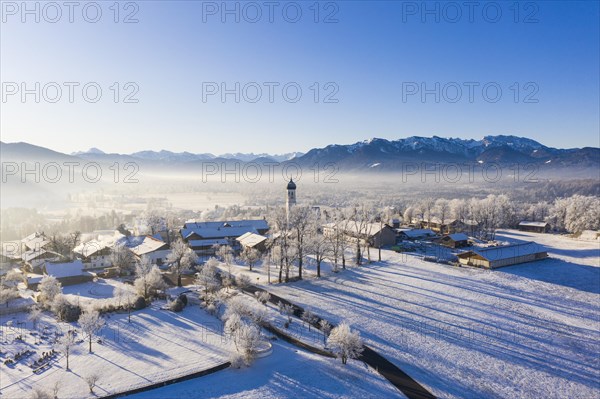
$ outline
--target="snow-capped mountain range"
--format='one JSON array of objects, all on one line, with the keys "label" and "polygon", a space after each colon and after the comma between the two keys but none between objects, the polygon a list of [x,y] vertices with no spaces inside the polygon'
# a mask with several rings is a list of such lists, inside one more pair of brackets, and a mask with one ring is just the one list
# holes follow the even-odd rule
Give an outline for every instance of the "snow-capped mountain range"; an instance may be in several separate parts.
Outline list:
[{"label": "snow-capped mountain range", "polygon": [[[261,158],[268,158],[278,162],[283,162],[305,155],[300,152],[273,155],[264,153],[260,154],[248,153],[232,153],[222,154],[217,156],[210,153],[200,153],[180,152],[178,153],[165,150],[157,151],[146,150],[125,155],[136,158],[153,161],[180,162],[198,161],[202,160],[221,159],[226,159],[239,160],[245,162],[249,162]],[[75,152],[70,155],[79,156],[110,155],[97,148],[91,148],[86,151]]]},{"label": "snow-capped mountain range", "polygon": [[522,137],[499,135],[497,136],[486,136],[479,140],[469,139],[433,137],[411,137],[395,140],[376,138],[347,145],[329,145],[323,148],[315,148],[304,154],[297,152],[279,155],[232,153],[216,156],[209,153],[172,152],[164,150],[158,151],[142,151],[129,154],[108,154],[97,148],[68,155],[25,143],[1,143],[1,151],[3,159],[64,159],[69,158],[91,160],[98,162],[138,162],[150,167],[165,167],[176,166],[189,168],[206,161],[231,162],[295,162],[301,165],[307,165],[334,163],[341,169],[350,171],[361,170],[376,170],[389,171],[398,170],[405,162],[434,162],[439,163],[458,162],[479,164],[493,162],[501,164],[518,163],[530,163],[554,167],[590,167],[600,169],[600,148],[594,147],[559,149],[546,146],[534,140]]}]

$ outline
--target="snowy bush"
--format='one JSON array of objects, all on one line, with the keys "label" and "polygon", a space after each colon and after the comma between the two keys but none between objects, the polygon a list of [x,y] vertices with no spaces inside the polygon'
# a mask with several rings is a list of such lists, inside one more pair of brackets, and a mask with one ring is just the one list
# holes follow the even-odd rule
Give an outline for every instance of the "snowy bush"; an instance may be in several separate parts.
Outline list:
[{"label": "snowy bush", "polygon": [[341,358],[343,364],[346,364],[348,359],[357,357],[363,352],[363,343],[359,332],[351,330],[348,324],[343,321],[340,325],[332,329],[327,342],[330,349],[336,354],[338,358]]},{"label": "snowy bush", "polygon": [[134,310],[140,310],[145,308],[146,306],[146,301],[144,297],[142,296],[138,296],[134,302],[132,306]]},{"label": "snowy bush", "polygon": [[77,321],[81,313],[81,308],[77,305],[70,303],[68,299],[62,294],[58,294],[54,299],[51,305],[51,309],[58,319],[62,321],[68,322],[72,322]]},{"label": "snowy bush", "polygon": [[62,294],[62,285],[54,276],[46,275],[41,280],[39,287],[40,294],[39,299],[42,304],[49,307],[55,299],[57,295]]},{"label": "snowy bush", "polygon": [[239,369],[244,365],[244,356],[241,354],[237,352],[231,352],[229,359],[232,368]]},{"label": "snowy bush", "polygon": [[266,306],[266,305],[269,301],[271,297],[271,295],[266,291],[257,291],[256,293],[255,291],[255,296],[258,302],[259,302]]},{"label": "snowy bush", "polygon": [[189,305],[188,304],[188,299],[186,295],[184,294],[180,294],[182,295],[179,295],[178,299],[180,299],[184,305],[185,306]]},{"label": "snowy bush", "polygon": [[251,285],[251,278],[244,274],[241,274],[237,276],[235,281],[237,286],[242,289],[246,288]]},{"label": "snowy bush", "polygon": [[42,390],[39,388],[34,388],[34,389],[31,394],[30,398],[33,399],[54,399],[53,396],[50,392]]},{"label": "snowy bush", "polygon": [[177,312],[181,312],[184,308],[185,306],[183,301],[179,298],[177,298],[177,299],[169,303],[169,309],[172,311]]}]

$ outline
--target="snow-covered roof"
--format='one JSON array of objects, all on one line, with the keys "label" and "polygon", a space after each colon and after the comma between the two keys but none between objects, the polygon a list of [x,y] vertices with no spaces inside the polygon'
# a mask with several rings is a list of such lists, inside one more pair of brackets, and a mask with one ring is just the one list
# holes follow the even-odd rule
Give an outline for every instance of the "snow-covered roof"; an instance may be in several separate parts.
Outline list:
[{"label": "snow-covered roof", "polygon": [[124,237],[117,242],[124,244],[132,252],[136,255],[141,256],[158,250],[165,249],[169,246],[166,243],[151,236],[131,236],[127,237]]},{"label": "snow-covered roof", "polygon": [[43,233],[36,232],[29,235],[20,241],[28,248],[33,250],[42,248],[51,242],[47,239]]},{"label": "snow-covered roof", "polygon": [[81,255],[85,257],[89,257],[111,246],[107,243],[102,241],[96,240],[91,240],[87,242],[80,244],[73,249],[73,252]]},{"label": "snow-covered roof", "polygon": [[192,240],[188,241],[189,246],[193,248],[196,247],[206,247],[216,245],[228,245],[229,241],[226,239],[203,239],[201,240]]},{"label": "snow-covered roof", "polygon": [[45,268],[46,270],[46,274],[51,275],[57,278],[80,276],[87,273],[83,271],[84,266],[80,259],[75,261],[67,263],[54,263],[46,262]]},{"label": "snow-covered roof", "polygon": [[245,220],[235,220],[219,221],[201,222],[189,221],[185,223],[183,229],[195,230],[198,229],[215,229],[223,227],[251,227],[257,230],[268,230],[269,228],[267,221],[263,219],[247,219]]},{"label": "snow-covered roof", "polygon": [[203,227],[185,228],[181,229],[181,236],[187,239],[195,234],[199,237],[206,239],[212,239],[230,237],[239,237],[248,232],[257,233],[256,227],[250,226],[238,226],[220,225],[217,227]]},{"label": "snow-covered roof", "polygon": [[454,241],[468,241],[468,239],[469,239],[467,235],[463,233],[453,233],[455,234],[450,234],[445,237],[447,237]]},{"label": "snow-covered roof", "polygon": [[515,258],[517,257],[545,252],[544,248],[535,242],[526,242],[522,243],[514,244],[504,246],[490,247],[470,251],[456,255],[459,257],[469,257],[475,254],[480,256],[490,261]]},{"label": "snow-covered roof", "polygon": [[48,251],[44,250],[46,249],[39,249],[37,250],[30,250],[23,253],[21,257],[23,261],[28,262],[37,258],[50,255],[60,256],[61,255],[54,253],[56,252]]},{"label": "snow-covered roof", "polygon": [[541,227],[545,227],[549,225],[548,223],[544,222],[523,221],[522,221],[519,224],[519,226]]},{"label": "snow-covered roof", "polygon": [[238,241],[244,246],[247,247],[251,247],[251,248],[267,240],[267,237],[252,233],[247,233],[235,239]]},{"label": "snow-covered roof", "polygon": [[358,230],[361,229],[361,234],[367,233],[372,236],[389,227],[386,223],[381,224],[379,223],[368,223],[361,225],[352,221],[348,221],[345,226],[339,224],[333,223],[328,223],[323,225],[324,228],[335,230],[338,228],[345,227],[346,233],[351,233],[358,234]]},{"label": "snow-covered roof", "polygon": [[415,238],[431,236],[435,236],[435,234],[432,230],[428,229],[413,229],[409,230],[404,230],[401,232],[407,236],[407,237],[411,238]]}]

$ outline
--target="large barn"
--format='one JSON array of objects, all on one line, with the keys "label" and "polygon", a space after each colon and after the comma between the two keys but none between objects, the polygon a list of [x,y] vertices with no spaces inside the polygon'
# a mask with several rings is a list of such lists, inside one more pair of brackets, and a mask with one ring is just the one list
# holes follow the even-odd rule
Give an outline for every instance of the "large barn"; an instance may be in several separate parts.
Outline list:
[{"label": "large barn", "polygon": [[539,260],[544,259],[548,257],[547,251],[541,246],[534,242],[526,242],[522,243],[502,246],[483,248],[462,253],[457,255],[460,264],[471,266],[481,267],[491,269]]}]

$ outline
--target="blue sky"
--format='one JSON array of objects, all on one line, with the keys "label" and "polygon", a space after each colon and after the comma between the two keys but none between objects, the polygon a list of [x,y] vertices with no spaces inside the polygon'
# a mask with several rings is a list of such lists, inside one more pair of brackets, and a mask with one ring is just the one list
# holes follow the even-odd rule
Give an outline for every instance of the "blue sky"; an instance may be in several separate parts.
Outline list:
[{"label": "blue sky", "polygon": [[[54,24],[55,10],[39,8],[40,22],[21,10],[2,5],[0,75],[3,85],[0,125],[2,141],[24,141],[67,152],[96,147],[112,152],[131,152],[145,149],[219,153],[304,151],[332,143],[351,143],[373,137],[395,139],[414,135],[477,138],[490,134],[512,134],[529,137],[554,147],[600,146],[599,2],[520,2],[479,2],[471,17],[463,2],[384,2],[347,1],[318,3],[319,16],[316,24],[314,2],[276,2],[271,23],[265,3],[229,2],[226,7],[239,9],[239,23],[233,14],[222,15],[222,2],[179,1],[175,2],[149,1],[122,3],[117,24],[111,2],[99,2],[102,15],[96,24],[84,20],[82,1],[69,24],[68,9],[61,8],[62,17]],[[223,102],[219,93],[203,97],[203,90],[224,85],[232,90],[239,81],[240,103],[229,93]],[[102,94],[97,103],[86,102],[81,89],[87,82],[101,88]],[[36,92],[35,83],[40,82],[40,103],[30,94],[21,98],[22,84]],[[136,103],[123,103],[124,95],[137,88]],[[48,101],[55,98],[53,81],[62,88],[62,96],[55,104]],[[77,82],[71,104],[65,82]],[[267,82],[275,82],[273,102],[269,102]],[[138,23],[123,23],[123,18],[134,11]],[[252,104],[256,85],[262,89],[261,99]],[[326,103],[324,98],[335,90],[336,103]],[[86,8],[89,20],[95,18],[95,7]],[[294,104],[295,87],[302,89],[302,96]],[[263,15],[252,24],[257,4]],[[287,100],[281,90],[286,83],[291,88]],[[336,23],[324,23],[325,16],[333,14]],[[421,88],[433,90],[422,99]],[[120,90],[117,104],[113,99],[117,86]],[[468,97],[470,84],[473,89],[472,102]],[[293,23],[298,8],[303,14]],[[423,7],[434,11],[423,16]],[[463,95],[456,101],[457,88]],[[320,89],[315,103],[315,87]]]}]

